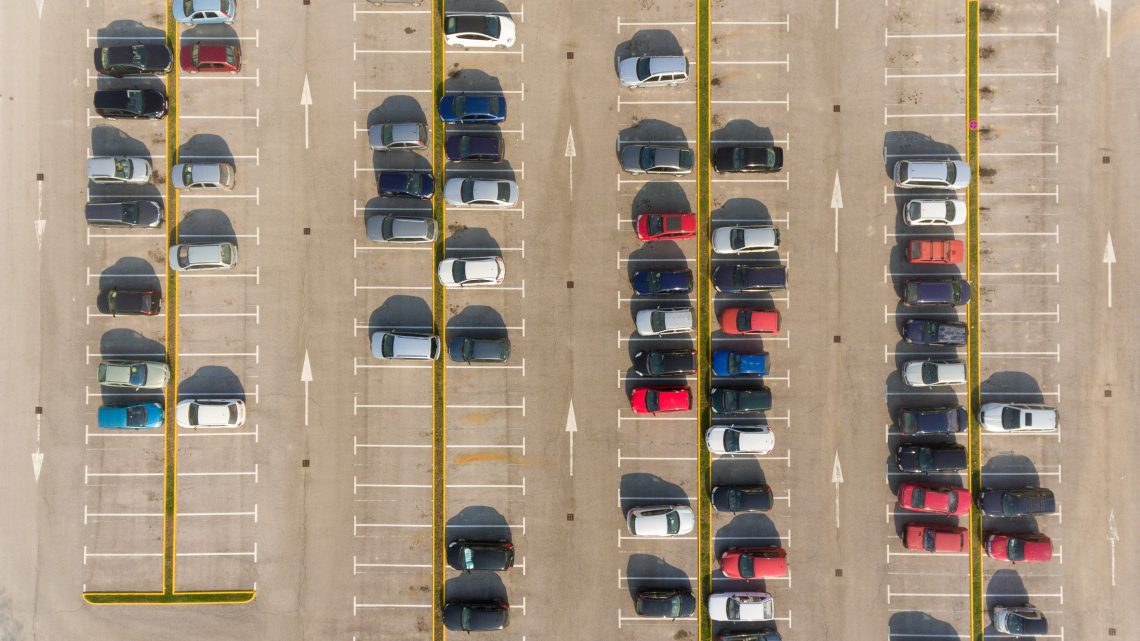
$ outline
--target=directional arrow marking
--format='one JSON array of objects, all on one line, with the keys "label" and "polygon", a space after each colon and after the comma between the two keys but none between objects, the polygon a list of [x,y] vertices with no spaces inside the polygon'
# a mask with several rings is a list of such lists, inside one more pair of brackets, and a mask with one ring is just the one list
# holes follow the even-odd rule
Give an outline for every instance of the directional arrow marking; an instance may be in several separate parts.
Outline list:
[{"label": "directional arrow marking", "polygon": [[34,222],[35,230],[37,239],[38,249],[42,251],[42,244],[47,222],[43,217],[43,181],[38,181],[38,213],[37,218]]},{"label": "directional arrow marking", "polygon": [[301,376],[300,380],[304,383],[305,402],[304,409],[304,425],[309,426],[309,384],[313,379],[308,350],[305,350]]},{"label": "directional arrow marking", "polygon": [[839,220],[839,209],[843,208],[843,204],[839,176],[838,171],[836,171],[832,197],[831,202],[831,207],[834,211],[834,232],[835,236],[834,245],[834,252],[838,254]]},{"label": "directional arrow marking", "polygon": [[1112,308],[1112,266],[1116,261],[1113,244],[1111,238],[1111,233],[1107,234],[1106,244],[1103,256],[1103,262],[1107,267],[1107,304],[1108,308]]},{"label": "directional arrow marking", "polygon": [[573,160],[576,155],[576,150],[571,126],[568,131],[568,135],[565,150],[565,155],[569,160],[569,176],[570,198],[572,201],[573,193]]},{"label": "directional arrow marking", "polygon": [[836,528],[840,528],[840,518],[839,511],[840,507],[839,500],[839,485],[844,483],[843,475],[840,462],[837,450],[834,459],[832,481],[835,486],[835,512]]},{"label": "directional arrow marking", "polygon": [[42,468],[44,458],[44,454],[38,451],[31,454],[32,458],[33,468],[36,483],[38,484]]},{"label": "directional arrow marking", "polygon": [[36,0],[38,18],[42,20],[42,15],[44,4],[44,0]]},{"label": "directional arrow marking", "polygon": [[569,433],[569,475],[573,477],[573,463],[574,441],[574,435],[577,430],[576,418],[574,411],[572,399],[571,399],[568,412],[565,431]]},{"label": "directional arrow marking", "polygon": [[1120,540],[1117,528],[1114,510],[1110,510],[1108,522],[1108,534],[1107,538],[1110,543],[1111,573],[1111,583],[1114,588],[1116,586],[1115,573],[1115,544]]},{"label": "directional arrow marking", "polygon": [[300,104],[304,107],[305,117],[305,148],[309,149],[310,145],[309,140],[309,108],[312,104],[312,98],[307,73],[304,78],[302,93]]}]

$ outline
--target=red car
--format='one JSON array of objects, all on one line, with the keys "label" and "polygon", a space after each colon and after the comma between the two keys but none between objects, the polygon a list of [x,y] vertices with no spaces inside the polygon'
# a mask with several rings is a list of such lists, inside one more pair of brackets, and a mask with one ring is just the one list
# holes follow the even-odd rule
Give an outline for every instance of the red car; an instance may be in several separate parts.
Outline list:
[{"label": "red car", "polygon": [[953,553],[965,553],[968,549],[968,531],[963,527],[929,525],[917,523],[908,523],[904,531],[904,543],[906,548],[910,550],[924,550],[928,552]]},{"label": "red car", "polygon": [[964,515],[970,513],[971,499],[970,492],[963,488],[936,486],[907,482],[900,485],[898,492],[898,503],[900,507],[907,510],[948,515]]},{"label": "red car", "polygon": [[722,330],[727,334],[758,334],[777,335],[779,331],[780,316],[777,310],[763,310],[748,308],[729,307],[723,310],[720,317]]},{"label": "red car", "polygon": [[226,72],[235,73],[239,71],[241,66],[241,49],[236,45],[207,45],[196,43],[182,46],[180,52],[180,66],[182,70],[190,73],[205,72]]},{"label": "red car", "polygon": [[677,240],[692,238],[696,233],[696,213],[646,213],[638,216],[636,220],[636,229],[639,240],[646,241]]},{"label": "red car", "polygon": [[686,411],[691,409],[692,400],[691,389],[687,386],[682,387],[664,387],[660,388],[640,387],[633,390],[630,401],[632,410],[638,414],[650,414],[660,412]]},{"label": "red car", "polygon": [[906,247],[906,254],[908,261],[912,264],[962,264],[964,256],[964,244],[962,240],[944,239],[937,240],[910,240]]},{"label": "red car", "polygon": [[784,549],[772,547],[754,548],[729,549],[723,552],[719,559],[719,567],[725,577],[736,579],[759,579],[771,577],[782,577],[787,576],[787,568],[786,553]]},{"label": "red car", "polygon": [[1047,536],[1040,534],[1011,534],[991,533],[986,536],[985,543],[985,548],[987,555],[994,559],[1013,562],[1049,562],[1052,557],[1052,542]]}]

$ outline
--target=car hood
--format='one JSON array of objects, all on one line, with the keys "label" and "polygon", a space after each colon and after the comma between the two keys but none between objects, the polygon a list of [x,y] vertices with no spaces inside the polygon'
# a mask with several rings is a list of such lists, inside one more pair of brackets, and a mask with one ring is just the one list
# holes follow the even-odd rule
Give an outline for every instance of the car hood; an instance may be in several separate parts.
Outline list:
[{"label": "car hood", "polygon": [[630,57],[620,61],[618,65],[618,76],[623,85],[633,85],[639,83],[639,78],[637,72],[637,66],[640,58],[636,57]]}]

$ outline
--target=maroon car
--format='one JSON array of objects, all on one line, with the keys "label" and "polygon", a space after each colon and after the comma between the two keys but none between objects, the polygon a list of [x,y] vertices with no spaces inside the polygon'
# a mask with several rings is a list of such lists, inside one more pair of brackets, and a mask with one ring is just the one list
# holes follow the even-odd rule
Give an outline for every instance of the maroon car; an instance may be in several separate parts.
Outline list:
[{"label": "maroon car", "polygon": [[180,66],[182,70],[190,73],[207,72],[226,72],[235,73],[241,70],[241,51],[239,46],[231,44],[225,45],[219,44],[209,45],[196,42],[192,44],[182,46],[180,52]]}]

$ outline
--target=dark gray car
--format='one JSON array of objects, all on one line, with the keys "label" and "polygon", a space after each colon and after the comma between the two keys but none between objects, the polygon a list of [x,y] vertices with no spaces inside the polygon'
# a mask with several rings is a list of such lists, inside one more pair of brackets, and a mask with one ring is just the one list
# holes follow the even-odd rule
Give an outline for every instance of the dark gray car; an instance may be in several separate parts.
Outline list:
[{"label": "dark gray car", "polygon": [[633,174],[649,173],[658,174],[671,174],[675,175],[691,173],[693,166],[693,151],[687,147],[652,145],[628,145],[622,149],[620,157],[623,170]]},{"label": "dark gray car", "polygon": [[147,200],[137,200],[120,202],[90,202],[86,204],[85,215],[87,224],[96,227],[116,227],[123,228],[144,227],[151,228],[158,227],[163,221],[163,211],[161,206],[158,202]]},{"label": "dark gray car", "polygon": [[902,471],[919,473],[960,471],[967,468],[967,451],[963,446],[941,444],[929,445],[903,444],[896,451],[896,464]]},{"label": "dark gray car", "polygon": [[729,293],[737,293],[759,291],[774,291],[786,289],[787,283],[787,275],[785,267],[769,267],[750,265],[720,265],[714,272],[713,277],[714,287],[718,292]]},{"label": "dark gray car", "polygon": [[366,233],[369,240],[376,242],[389,242],[402,243],[406,242],[421,243],[433,242],[436,237],[437,225],[435,219],[387,215],[378,215],[367,218],[366,223]]},{"label": "dark gray car", "polygon": [[765,484],[759,485],[733,485],[713,487],[710,493],[710,501],[715,511],[736,513],[741,512],[766,512],[772,510],[773,498],[771,488]]},{"label": "dark gray car", "polygon": [[505,338],[491,339],[483,339],[461,336],[457,336],[449,340],[448,351],[451,360],[457,362],[505,362],[509,360],[511,349],[509,339]]},{"label": "dark gray car", "polygon": [[643,589],[638,592],[635,598],[635,611],[639,616],[651,618],[663,618],[672,619],[691,616],[696,608],[696,601],[689,589]]},{"label": "dark gray car", "polygon": [[505,540],[493,541],[481,541],[455,540],[448,545],[446,554],[448,565],[454,569],[468,572],[484,570],[489,571],[505,571],[513,568],[515,556],[513,544]]},{"label": "dark gray car", "polygon": [[978,504],[984,515],[999,517],[1012,517],[1041,514],[1053,514],[1056,510],[1055,497],[1051,490],[1044,488],[1025,488],[1008,490],[983,489],[978,495]]},{"label": "dark gray car", "polygon": [[494,631],[506,628],[509,624],[509,606],[506,602],[492,601],[448,601],[442,611],[442,621],[447,629],[453,631]]}]

